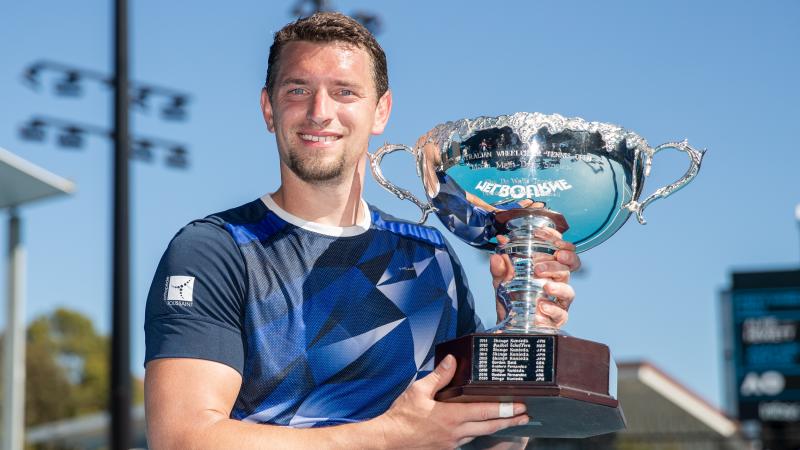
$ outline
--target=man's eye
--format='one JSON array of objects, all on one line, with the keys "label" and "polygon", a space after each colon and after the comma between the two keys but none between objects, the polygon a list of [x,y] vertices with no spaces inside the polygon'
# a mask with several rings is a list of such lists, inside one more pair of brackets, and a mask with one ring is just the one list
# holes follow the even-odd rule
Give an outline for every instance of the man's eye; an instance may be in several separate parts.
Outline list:
[{"label": "man's eye", "polygon": [[294,95],[301,95],[305,93],[305,89],[301,88],[296,88],[289,90],[288,93]]},{"label": "man's eye", "polygon": [[346,89],[342,89],[344,90],[340,91],[340,95],[345,96],[350,96],[355,94],[350,90]]}]

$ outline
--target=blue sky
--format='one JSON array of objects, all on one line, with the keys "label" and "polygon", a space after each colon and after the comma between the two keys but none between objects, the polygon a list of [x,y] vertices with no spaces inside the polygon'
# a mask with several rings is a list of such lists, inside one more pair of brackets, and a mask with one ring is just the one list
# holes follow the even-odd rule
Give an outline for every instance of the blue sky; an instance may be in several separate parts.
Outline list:
[{"label": "blue sky", "polygon": [[[797,268],[800,252],[794,209],[800,198],[800,154],[794,134],[800,114],[800,3],[793,1],[640,1],[379,2],[336,0],[332,5],[344,12],[367,10],[382,15],[385,30],[378,37],[387,54],[395,107],[385,134],[372,140],[372,151],[385,141],[408,144],[438,123],[461,118],[535,110],[619,124],[645,137],[653,145],[680,138],[709,151],[697,181],[671,198],[654,203],[647,211],[648,226],[631,220],[606,243],[582,255],[588,272],[574,281],[577,296],[567,329],[575,335],[609,344],[619,360],[648,359],[716,405],[721,403],[719,291],[728,285],[730,270]],[[175,171],[160,164],[132,163],[132,292],[133,368],[142,374],[144,302],[154,269],[170,237],[189,221],[251,200],[278,187],[276,147],[261,118],[258,103],[272,33],[289,21],[293,1],[181,2],[131,1],[131,79],[179,88],[193,94],[188,123],[163,123],[156,111],[132,114],[132,132],[163,137],[188,144],[192,166],[186,171]],[[0,5],[0,145],[77,183],[77,194],[23,209],[28,257],[28,319],[62,305],[85,312],[106,333],[110,322],[111,145],[96,137],[81,151],[60,150],[52,137],[44,145],[19,140],[17,126],[36,113],[101,125],[111,123],[111,92],[90,83],[80,100],[53,96],[49,78],[38,93],[20,83],[25,66],[42,58],[102,71],[111,70],[111,2],[60,2],[31,0]],[[468,271],[479,311],[488,322],[494,313],[486,257],[451,238]],[[660,153],[644,189],[648,193],[680,176],[686,168],[685,155]],[[365,198],[396,216],[417,218],[416,207],[393,198],[369,179]],[[385,173],[398,183],[422,193],[409,156],[388,157]],[[7,235],[4,213],[0,236]]]}]

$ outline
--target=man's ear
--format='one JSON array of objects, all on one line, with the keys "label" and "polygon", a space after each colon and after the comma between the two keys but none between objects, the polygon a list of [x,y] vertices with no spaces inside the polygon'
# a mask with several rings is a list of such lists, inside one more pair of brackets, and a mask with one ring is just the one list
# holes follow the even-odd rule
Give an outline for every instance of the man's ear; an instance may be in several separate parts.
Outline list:
[{"label": "man's ear", "polygon": [[269,131],[275,133],[273,112],[269,95],[266,88],[262,88],[260,101],[263,117]]},{"label": "man's ear", "polygon": [[378,101],[376,108],[376,112],[371,132],[374,135],[378,135],[382,133],[389,119],[392,106],[392,94],[391,90],[387,90]]}]

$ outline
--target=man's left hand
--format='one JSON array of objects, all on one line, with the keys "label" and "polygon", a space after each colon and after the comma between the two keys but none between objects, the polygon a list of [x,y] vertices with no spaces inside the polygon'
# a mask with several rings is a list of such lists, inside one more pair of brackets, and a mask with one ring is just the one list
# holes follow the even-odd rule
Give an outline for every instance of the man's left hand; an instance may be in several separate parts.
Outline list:
[{"label": "man's left hand", "polygon": [[[537,302],[536,326],[555,328],[560,328],[568,321],[568,309],[575,297],[575,292],[569,284],[570,273],[579,269],[581,265],[580,259],[575,252],[575,246],[571,243],[563,240],[559,232],[550,228],[543,228],[536,231],[535,238],[549,242],[557,249],[554,255],[540,254],[534,258],[534,275],[538,278],[545,278],[550,280],[544,286],[544,294],[554,297],[555,301],[541,301]],[[490,257],[490,268],[493,279],[493,285],[496,290],[500,283],[511,280],[514,275],[513,265],[508,255],[495,254]],[[496,305],[498,322],[504,319],[506,311],[499,298]],[[508,238],[504,236],[497,236],[499,243],[508,242]]]}]

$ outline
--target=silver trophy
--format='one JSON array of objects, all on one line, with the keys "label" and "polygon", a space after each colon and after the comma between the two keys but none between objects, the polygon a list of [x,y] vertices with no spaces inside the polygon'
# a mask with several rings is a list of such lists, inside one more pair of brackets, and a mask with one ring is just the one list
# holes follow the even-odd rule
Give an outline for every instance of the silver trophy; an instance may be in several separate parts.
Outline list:
[{"label": "silver trophy", "polygon": [[[521,112],[506,116],[463,119],[438,125],[418,140],[415,146],[386,144],[370,155],[372,173],[379,184],[402,199],[412,200],[422,211],[421,224],[433,211],[450,231],[473,247],[508,254],[516,272],[512,280],[501,284],[496,293],[507,309],[506,319],[494,329],[439,345],[437,359],[451,352],[460,365],[467,365],[438,396],[440,400],[469,401],[522,399],[535,408],[545,407],[554,420],[508,434],[561,437],[600,434],[625,427],[616,399],[613,361],[607,346],[575,338],[536,323],[536,302],[550,300],[543,293],[544,280],[533,276],[533,262],[556,253],[550,240],[537,238],[539,228],[555,228],[582,253],[611,237],[634,212],[639,222],[644,224],[643,210],[653,201],[669,196],[689,183],[698,173],[704,152],[695,149],[686,142],[669,142],[652,148],[639,135],[614,125],[561,116]],[[654,154],[669,147],[686,153],[691,164],[683,177],[640,201],[644,181],[649,174]],[[423,202],[408,191],[394,185],[383,177],[380,166],[383,157],[400,149],[413,154],[428,202]],[[514,361],[514,369],[510,371],[508,353],[496,353],[513,344],[524,350],[532,346],[536,351],[528,350],[531,361]],[[570,423],[569,417],[589,413],[595,420]],[[565,354],[583,354],[582,361],[561,362]]]}]

